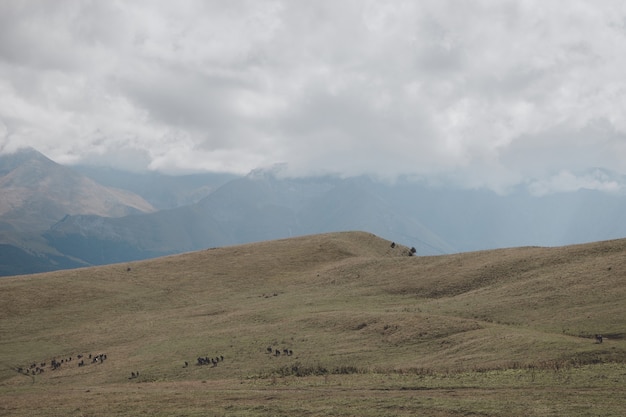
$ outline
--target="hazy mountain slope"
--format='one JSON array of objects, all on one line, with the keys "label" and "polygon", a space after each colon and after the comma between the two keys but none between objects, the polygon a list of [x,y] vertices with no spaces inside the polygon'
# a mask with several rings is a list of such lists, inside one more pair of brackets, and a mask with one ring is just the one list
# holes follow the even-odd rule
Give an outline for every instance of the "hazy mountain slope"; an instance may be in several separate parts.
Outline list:
[{"label": "hazy mountain slope", "polygon": [[[367,230],[385,238],[415,247],[420,255],[430,255],[526,245],[556,246],[626,236],[626,222],[620,221],[626,214],[626,196],[583,190],[534,198],[521,188],[503,196],[487,190],[462,190],[443,187],[430,187],[417,183],[382,184],[363,177],[343,179],[327,177],[301,179],[279,178],[271,171],[258,170],[245,177],[233,180],[220,187],[197,204],[164,212],[125,218],[108,219],[91,216],[71,216],[53,227],[45,236],[59,251],[97,264],[130,260],[204,248],[342,230]],[[108,256],[113,251],[118,255]]]},{"label": "hazy mountain slope", "polygon": [[238,177],[232,174],[212,173],[180,175],[167,175],[156,172],[135,173],[117,170],[105,167],[83,166],[79,165],[69,167],[75,171],[84,175],[105,186],[128,190],[143,198],[156,208],[160,210],[169,209],[196,203],[224,184]]},{"label": "hazy mountain slope", "polygon": [[128,216],[120,218],[104,218],[96,216],[69,216],[43,234],[48,243],[64,254],[81,259],[93,265],[98,265],[149,258],[195,250],[206,247],[212,242],[230,244],[230,232],[209,216],[205,216],[195,206],[161,211],[152,214],[140,216]]},{"label": "hazy mountain slope", "polygon": [[129,216],[121,218],[104,218],[93,216],[70,216],[52,227],[45,235],[49,242],[61,252],[96,264],[125,261],[204,248],[252,242],[325,232],[361,229],[369,230],[390,239],[416,247],[422,253],[444,253],[453,249],[418,222],[409,220],[395,213],[392,206],[356,181],[331,178],[305,179],[278,179],[271,174],[258,171],[246,177],[233,180],[219,188],[197,204],[142,216]]},{"label": "hazy mountain slope", "polygon": [[274,204],[271,191],[261,184],[251,183],[249,179],[238,179],[227,184],[197,204],[140,216],[130,216],[119,218],[104,218],[96,216],[70,216],[55,225],[44,235],[50,243],[64,253],[87,260],[93,264],[102,264],[140,259],[173,253],[196,250],[203,248],[286,237],[296,232],[295,214],[290,208]]},{"label": "hazy mountain slope", "polygon": [[17,246],[0,243],[0,276],[5,276],[37,273],[88,266],[90,265],[80,260],[70,258],[59,253],[51,253],[48,251],[42,251],[34,252],[24,248],[23,245]]},{"label": "hazy mountain slope", "polygon": [[[0,159],[1,185],[0,242],[16,246],[29,253],[64,257],[69,261],[95,265],[141,259],[213,247],[343,230],[367,230],[384,238],[415,247],[419,256],[521,246],[555,246],[626,237],[626,195],[588,190],[534,196],[523,186],[502,196],[488,190],[467,190],[400,180],[394,183],[385,183],[362,177],[344,179],[330,176],[309,178],[282,178],[280,168],[253,171],[247,176],[233,179],[214,189],[220,177],[202,187],[197,176],[181,177],[162,186],[162,200],[158,196],[156,179],[162,176],[130,174],[125,182],[123,172],[97,170],[97,175],[108,181],[134,189],[147,186],[145,194],[161,204],[175,204],[198,193],[214,190],[195,204],[143,214],[137,211],[147,203],[135,195],[128,200],[118,191],[98,186],[88,179],[56,164],[32,150]],[[19,242],[24,231],[35,229],[40,235],[36,245]],[[117,216],[125,211],[131,215]]]},{"label": "hazy mountain slope", "polygon": [[19,231],[45,230],[68,214],[92,214],[109,217],[116,217],[136,213],[144,213],[154,211],[153,207],[140,197],[124,190],[105,187],[73,171],[54,162],[32,149],[25,149],[9,155],[0,155],[0,221]]},{"label": "hazy mountain slope", "polygon": [[0,244],[4,244],[0,258],[0,275],[39,272],[88,265],[86,261],[73,258],[50,247],[40,234],[69,214],[89,213],[101,216],[123,216],[133,213],[145,213],[154,211],[153,207],[140,197],[128,191],[102,186],[92,180],[54,162],[32,149],[25,149],[12,154],[0,155]]},{"label": "hazy mountain slope", "polygon": [[[288,237],[300,234],[297,213],[298,204],[304,204],[317,192],[314,187],[309,187],[308,184],[289,181],[278,181],[271,176],[267,176],[256,172],[246,177],[234,180],[221,187],[198,204],[200,212],[211,217],[229,233],[230,244],[250,242]],[[208,246],[220,246],[219,241]]]},{"label": "hazy mountain slope", "polygon": [[450,245],[422,223],[417,216],[408,216],[403,214],[393,198],[383,198],[382,194],[377,192],[371,181],[361,178],[341,180],[333,187],[313,199],[299,212],[299,216],[302,220],[302,234],[312,234],[324,232],[355,230],[367,230],[385,238],[410,245],[416,248],[420,254],[438,254],[455,252],[455,248]]},{"label": "hazy mountain slope", "polygon": [[[316,407],[306,400],[318,394],[326,401],[343,398],[333,411],[348,415],[351,406],[367,401],[380,390],[396,399],[381,416],[401,409],[419,396],[468,395],[473,401],[461,404],[434,403],[435,415],[453,416],[475,410],[476,395],[500,397],[503,406],[517,405],[517,390],[521,389],[526,408],[512,415],[545,415],[545,409],[568,410],[574,395],[597,401],[587,389],[598,392],[607,404],[606,415],[614,416],[622,403],[626,350],[624,327],[626,288],[626,239],[560,248],[519,248],[430,257],[408,257],[408,249],[367,233],[345,232],[218,248],[142,262],[0,279],[0,354],[4,366],[0,370],[0,405],[13,416],[47,415],[51,398],[64,398],[54,404],[57,415],[77,410],[90,415],[140,415],[157,406],[163,412],[194,415],[197,406],[222,414],[248,404],[251,409],[236,409],[250,415],[267,415],[267,408],[254,408],[288,392],[287,404],[296,408],[275,408],[287,416],[296,410],[316,415]],[[67,362],[51,371],[50,360],[104,352],[109,356],[103,364]],[[24,375],[15,369],[46,361],[44,374]],[[196,366],[196,357],[225,356],[216,366]],[[528,395],[543,407],[528,411]],[[410,399],[400,402],[397,392],[409,390]],[[596,332],[605,335],[603,344],[593,343]],[[383,400],[377,397],[370,406],[378,408]],[[578,382],[579,371],[590,376]],[[131,378],[130,372],[140,371],[140,377]],[[511,415],[510,411],[490,415]]]},{"label": "hazy mountain slope", "polygon": [[395,209],[403,218],[421,222],[455,250],[447,253],[530,245],[547,246],[558,246],[619,238],[626,236],[626,196],[622,193],[609,193],[585,189],[564,193],[555,193],[539,197],[529,194],[528,190],[521,187],[503,195],[487,190],[466,190],[442,186],[434,187],[412,182],[400,182],[395,184],[372,184],[376,193],[387,201],[392,202]]}]

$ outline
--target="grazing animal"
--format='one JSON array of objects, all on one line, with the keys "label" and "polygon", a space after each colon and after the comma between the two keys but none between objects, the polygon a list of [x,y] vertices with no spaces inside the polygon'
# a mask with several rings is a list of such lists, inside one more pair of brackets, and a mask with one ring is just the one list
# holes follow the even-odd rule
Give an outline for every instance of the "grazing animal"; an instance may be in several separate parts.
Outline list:
[{"label": "grazing animal", "polygon": [[600,343],[600,345],[603,341],[603,336],[600,334],[596,334],[595,337],[596,343]]},{"label": "grazing animal", "polygon": [[395,248],[396,246],[395,242],[392,242],[390,246],[392,247],[390,248]]}]

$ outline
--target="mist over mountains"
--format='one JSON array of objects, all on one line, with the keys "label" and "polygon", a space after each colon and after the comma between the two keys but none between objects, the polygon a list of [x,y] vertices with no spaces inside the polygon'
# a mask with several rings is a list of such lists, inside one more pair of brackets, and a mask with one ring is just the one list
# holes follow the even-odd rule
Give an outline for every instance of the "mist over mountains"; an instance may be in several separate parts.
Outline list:
[{"label": "mist over mountains", "polygon": [[[536,195],[523,186],[502,196],[485,189],[474,190],[440,186],[405,180],[387,183],[365,177],[341,178],[330,176],[307,178],[283,178],[277,170],[256,170],[243,177],[223,174],[203,174],[174,177],[158,174],[140,174],[93,167],[64,167],[31,149],[0,157],[0,276],[136,260],[214,247],[334,231],[363,230],[417,249],[417,255],[432,255],[516,246],[556,246],[626,237],[626,196],[622,193],[582,189],[570,192]],[[623,178],[615,176],[614,181],[624,183]]]}]

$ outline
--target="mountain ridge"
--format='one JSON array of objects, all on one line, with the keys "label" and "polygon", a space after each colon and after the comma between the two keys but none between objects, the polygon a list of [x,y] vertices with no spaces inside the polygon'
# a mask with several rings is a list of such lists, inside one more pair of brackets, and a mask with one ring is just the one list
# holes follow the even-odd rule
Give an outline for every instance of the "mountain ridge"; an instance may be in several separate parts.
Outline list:
[{"label": "mountain ridge", "polygon": [[[60,166],[32,150],[16,155],[4,155],[0,157],[1,206],[8,207],[0,216],[0,242],[23,252],[16,260],[36,256],[38,262],[47,259],[48,267],[42,270],[130,261],[216,247],[335,231],[364,230],[394,241],[416,248],[418,255],[437,255],[506,247],[533,246],[557,246],[626,237],[626,195],[586,189],[565,193],[535,196],[522,187],[504,195],[483,189],[459,189],[399,179],[391,184],[364,177],[345,178],[327,176],[303,178],[284,177],[280,167],[254,170],[247,176],[233,178],[219,175],[181,177],[164,181],[162,198],[158,196],[158,182],[164,177],[158,174],[150,175],[128,174],[128,187],[144,197],[158,203],[160,208],[142,212],[135,203],[118,206],[125,214],[112,209],[106,200],[125,201],[123,192],[101,187],[69,168]],[[125,176],[120,172],[94,169],[90,172],[108,184],[123,185]],[[17,265],[0,265],[0,276],[3,270],[19,271]],[[594,176],[619,181],[618,177],[602,172]],[[23,263],[25,270],[33,271],[27,263]],[[106,216],[97,214],[109,210]]]},{"label": "mountain ridge", "polygon": [[[279,179],[256,175],[232,180],[195,204],[146,215],[107,219],[90,216],[70,216],[55,225],[44,235],[56,247],[63,247],[63,252],[76,256],[86,245],[85,239],[90,240],[95,244],[107,246],[114,241],[127,243],[152,253],[160,251],[162,255],[217,246],[237,244],[319,233],[360,229],[394,237],[402,233],[415,236],[422,234],[440,254],[446,251],[445,243],[425,227],[395,214],[393,208],[369,190],[349,181],[325,178],[319,179]],[[415,247],[423,253],[425,246],[418,241],[404,242]],[[114,258],[118,262],[134,260],[131,256],[132,251],[124,251],[130,256]],[[99,231],[103,228],[112,234],[107,235]]]}]

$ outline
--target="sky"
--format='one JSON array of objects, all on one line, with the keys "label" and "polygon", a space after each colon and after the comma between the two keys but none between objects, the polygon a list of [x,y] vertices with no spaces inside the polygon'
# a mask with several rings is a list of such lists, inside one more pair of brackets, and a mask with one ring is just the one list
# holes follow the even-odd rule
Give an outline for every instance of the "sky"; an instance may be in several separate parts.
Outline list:
[{"label": "sky", "polygon": [[210,171],[244,174],[256,168],[281,164],[283,175],[368,175],[391,180],[398,177],[454,182],[465,187],[486,188],[502,192],[521,184],[539,194],[585,187],[613,191],[622,187],[615,177],[626,173],[626,3],[622,1],[425,0],[421,1],[315,0],[144,1],[136,0],[0,1],[0,152],[7,153],[29,145],[61,164],[92,164],[136,171],[150,170],[173,174]]}]

